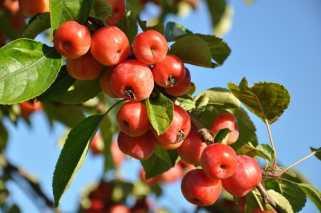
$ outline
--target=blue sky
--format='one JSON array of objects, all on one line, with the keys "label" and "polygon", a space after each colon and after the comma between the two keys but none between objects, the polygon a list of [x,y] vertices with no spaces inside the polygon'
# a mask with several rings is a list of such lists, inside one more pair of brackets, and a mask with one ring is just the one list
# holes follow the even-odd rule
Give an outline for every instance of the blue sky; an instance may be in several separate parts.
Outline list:
[{"label": "blue sky", "polygon": [[[250,83],[261,81],[271,81],[281,83],[287,87],[291,94],[291,103],[288,109],[280,119],[272,127],[279,154],[280,161],[286,165],[307,154],[311,146],[320,147],[321,137],[321,115],[320,86],[321,75],[320,71],[321,65],[320,57],[321,53],[321,0],[285,0],[281,1],[270,0],[268,1],[257,1],[251,6],[246,6],[240,1],[231,1],[234,9],[234,18],[232,30],[224,38],[232,49],[232,54],[223,66],[215,70],[191,67],[192,78],[198,87],[198,91],[215,86],[226,86],[228,82],[239,82],[242,77],[246,76]],[[38,178],[47,192],[51,195],[51,180],[54,166],[59,154],[59,150],[56,143],[58,139],[65,131],[58,124],[53,131],[49,131],[44,118],[40,112],[32,118],[34,128],[29,130],[23,123],[19,123],[17,129],[10,125],[11,139],[7,152],[11,161],[21,165]],[[98,178],[101,172],[102,160],[89,156],[73,183],[62,199],[61,207],[64,212],[69,212],[75,209],[82,188],[85,184],[93,182]],[[193,31],[208,34],[212,32],[208,20],[208,15],[202,3],[200,8],[188,17],[170,20],[178,21]],[[173,184],[165,188],[166,197],[159,204],[168,205],[175,203],[176,210],[192,207],[181,196],[178,184]],[[306,177],[319,188],[321,188],[321,180],[320,175],[321,163],[313,158],[298,167]],[[15,185],[11,184],[10,187],[13,191],[13,200],[17,201],[26,212],[36,212],[35,207]],[[257,118],[252,117],[257,127],[259,140],[263,143],[267,143],[267,136],[264,125]],[[138,163],[130,160],[122,171],[132,171],[128,178],[135,178]],[[309,204],[302,212],[317,212],[313,205]]]}]

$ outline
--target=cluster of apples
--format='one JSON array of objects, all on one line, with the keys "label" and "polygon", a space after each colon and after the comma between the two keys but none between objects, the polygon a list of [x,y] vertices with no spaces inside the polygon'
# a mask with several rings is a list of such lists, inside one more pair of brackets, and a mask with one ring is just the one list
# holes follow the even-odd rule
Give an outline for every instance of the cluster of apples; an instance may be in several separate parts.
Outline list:
[{"label": "cluster of apples", "polygon": [[114,183],[112,182],[101,181],[90,191],[86,197],[89,201],[87,205],[82,207],[83,211],[81,212],[90,213],[98,213],[102,212],[115,213],[138,213],[149,212],[153,206],[150,202],[146,197],[138,198],[135,203],[130,208],[121,202],[116,202],[112,201],[112,196],[114,188]]}]

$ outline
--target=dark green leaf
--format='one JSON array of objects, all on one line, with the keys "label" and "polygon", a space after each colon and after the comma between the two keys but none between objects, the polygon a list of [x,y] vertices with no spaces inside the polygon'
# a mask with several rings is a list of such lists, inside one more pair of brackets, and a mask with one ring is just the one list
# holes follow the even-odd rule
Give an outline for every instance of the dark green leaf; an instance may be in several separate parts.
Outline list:
[{"label": "dark green leaf", "polygon": [[211,18],[212,20],[212,24],[215,26],[217,26],[221,20],[224,14],[227,7],[226,0],[206,0],[207,4],[207,7],[210,13]]},{"label": "dark green leaf", "polygon": [[8,132],[6,128],[1,121],[0,119],[0,153],[3,152],[3,151],[6,147],[8,140],[9,136]]},{"label": "dark green leaf", "polygon": [[178,38],[187,34],[191,34],[193,33],[182,25],[174,22],[169,21],[171,22],[167,22],[165,28],[165,35],[167,40],[170,41],[174,41]]},{"label": "dark green leaf", "polygon": [[107,2],[106,0],[93,0],[94,2],[92,8],[90,12],[90,16],[95,18],[105,23],[107,18],[111,16],[112,12],[112,8],[111,7]]},{"label": "dark green leaf", "polygon": [[31,38],[31,39],[36,37],[37,35],[46,30],[50,28],[50,14],[48,13],[42,13],[44,14],[40,14],[33,18],[30,22],[26,27],[22,33],[21,37]]},{"label": "dark green leaf", "polygon": [[234,95],[244,104],[246,105],[248,109],[254,113],[263,120],[267,119],[271,123],[275,122],[282,114],[289,104],[290,100],[290,96],[288,92],[285,87],[279,84],[275,83],[264,82],[260,83],[256,83],[253,87],[249,87],[246,79],[244,77],[238,86],[232,83],[229,84],[229,88]]},{"label": "dark green leaf", "polygon": [[223,128],[225,129],[221,129],[215,136],[215,137],[214,141],[219,143],[223,141],[230,132],[231,131],[227,128]]},{"label": "dark green leaf", "polygon": [[57,29],[60,25],[62,23],[68,20],[76,20],[82,23],[86,22],[92,6],[93,1],[91,0],[50,0],[50,16],[51,26],[52,30],[53,30]]},{"label": "dark green leaf", "polygon": [[260,144],[255,147],[250,143],[244,145],[239,149],[238,153],[241,154],[250,156],[254,157],[256,156],[260,157],[269,161],[272,161],[274,154],[274,152],[271,146],[267,144]]},{"label": "dark green leaf", "polygon": [[195,107],[195,103],[192,97],[186,96],[182,96],[184,97],[178,97],[176,100],[175,104],[183,108],[184,110],[189,111],[193,110]]},{"label": "dark green leaf", "polygon": [[319,210],[320,212],[321,210],[321,193],[318,189],[313,186],[309,184],[303,183],[299,183],[301,184],[297,184],[300,186],[301,190],[305,192],[305,193],[309,198],[315,205]]},{"label": "dark green leaf", "polygon": [[174,166],[178,157],[176,152],[174,151],[167,151],[161,148],[162,147],[157,147],[154,152],[154,153],[150,158],[146,160],[142,160],[141,163],[145,171],[145,174],[147,179],[159,175],[168,170]]},{"label": "dark green leaf", "polygon": [[311,148],[312,153],[313,152],[316,152],[315,156],[320,160],[321,160],[321,147],[319,148],[315,149],[317,148]]},{"label": "dark green leaf", "polygon": [[159,136],[161,134],[168,128],[172,121],[173,117],[173,111],[174,105],[172,101],[167,97],[161,93],[160,92],[157,96],[146,100],[146,106],[148,114],[149,120],[153,128]]},{"label": "dark green leaf", "polygon": [[73,105],[52,104],[49,103],[43,103],[44,105],[44,109],[48,116],[50,120],[54,121],[58,121],[71,128],[75,127],[78,123],[82,121],[85,117],[82,109],[81,106]]},{"label": "dark green leaf", "polygon": [[88,142],[95,133],[98,127],[104,116],[105,115],[94,115],[85,119],[74,128],[70,132],[57,162],[54,173],[52,186],[54,195],[55,205],[58,206],[61,197],[72,177],[79,166],[80,160],[86,156],[88,146]]},{"label": "dark green leaf", "polygon": [[6,45],[0,49],[0,104],[13,104],[25,101],[36,97],[46,91],[55,80],[62,65],[62,59],[55,51],[55,50],[33,40],[27,39],[18,39]]}]

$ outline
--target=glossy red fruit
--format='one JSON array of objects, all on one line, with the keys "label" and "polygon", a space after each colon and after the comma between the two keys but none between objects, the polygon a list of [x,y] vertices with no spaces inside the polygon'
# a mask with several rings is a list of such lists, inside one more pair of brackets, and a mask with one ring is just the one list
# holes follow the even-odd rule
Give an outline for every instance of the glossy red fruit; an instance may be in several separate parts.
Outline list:
[{"label": "glossy red fruit", "polygon": [[140,101],[148,98],[151,94],[153,90],[154,86],[154,82],[152,73],[149,67],[136,60],[129,60],[120,64],[113,69],[111,76],[111,88],[113,93],[119,98],[125,98],[134,101]]},{"label": "glossy red fruit", "polygon": [[175,182],[180,179],[181,179],[184,174],[184,171],[182,167],[178,164],[175,165],[175,166],[166,171],[160,175],[160,181],[164,183],[171,183]]},{"label": "glossy red fruit", "polygon": [[100,82],[100,86],[103,92],[109,96],[113,98],[116,98],[116,96],[113,92],[111,88],[111,77],[112,71],[110,70],[106,70],[102,76],[101,75]]},{"label": "glossy red fruit", "polygon": [[232,144],[236,142],[238,140],[239,136],[239,132],[238,128],[237,121],[236,117],[232,114],[228,112],[225,112],[216,117],[213,122],[211,127],[211,131],[215,134],[216,134],[221,130],[226,128],[230,130],[230,133],[228,133],[226,141],[227,139],[227,144]]},{"label": "glossy red fruit", "polygon": [[91,198],[90,203],[88,208],[83,211],[86,213],[96,213],[103,212],[104,206],[104,201],[99,199],[92,199]]},{"label": "glossy red fruit", "polygon": [[42,105],[41,102],[35,101],[25,101],[27,102],[23,102],[19,104],[20,106],[21,114],[24,118],[28,118],[32,113],[39,111],[42,109]]},{"label": "glossy red fruit", "polygon": [[182,108],[178,106],[174,106],[173,117],[173,119],[170,125],[162,135],[156,136],[158,143],[165,149],[176,149],[181,146],[183,142],[187,137],[190,132],[191,128],[191,122],[189,114],[183,109]]},{"label": "glossy red fruit", "polygon": [[87,53],[87,54],[76,59],[71,59],[67,60],[67,70],[70,76],[78,80],[93,80],[97,79],[102,71],[103,67],[100,63],[95,60],[90,53]]},{"label": "glossy red fruit", "polygon": [[182,194],[184,195],[185,199],[194,204],[200,206],[207,206],[211,205],[215,203],[219,197],[222,191],[222,185],[221,180],[211,178],[206,175],[203,170],[199,169],[194,169],[196,170],[192,170],[185,174],[182,181],[181,188]]},{"label": "glossy red fruit", "polygon": [[160,33],[154,30],[148,30],[137,35],[134,41],[133,46],[133,51],[137,59],[142,62],[148,65],[155,64],[160,62],[165,59],[166,56],[168,51],[168,44],[164,36]]},{"label": "glossy red fruit", "polygon": [[178,155],[180,156],[182,160],[188,163],[195,165],[199,165],[202,154],[207,145],[204,141],[203,143],[201,136],[198,134],[197,130],[192,128],[192,129],[188,136],[177,150]]},{"label": "glossy red fruit", "polygon": [[104,143],[100,135],[98,134],[96,134],[91,141],[90,146],[90,150],[94,155],[98,155],[102,153],[104,148]]},{"label": "glossy red fruit", "polygon": [[21,11],[23,15],[28,16],[33,16],[37,14],[42,13],[49,12],[49,0],[19,0],[19,6]]},{"label": "glossy red fruit", "polygon": [[91,45],[91,36],[89,31],[87,27],[78,23],[79,22],[73,21],[66,21],[55,31],[54,36],[54,45],[57,51],[64,56],[69,59],[75,59],[86,54],[88,51]]},{"label": "glossy red fruit", "polygon": [[248,156],[243,155],[237,157],[237,165],[235,174],[232,177],[222,180],[224,188],[230,193],[235,196],[239,197],[243,197],[244,196],[251,191],[261,182],[262,178],[262,172],[257,160]]},{"label": "glossy red fruit", "polygon": [[223,144],[212,144],[208,146],[207,146],[204,150],[201,157],[200,163],[204,171],[209,177],[221,179],[225,179],[231,177],[236,172],[237,160],[237,155],[233,148],[227,145]]},{"label": "glossy red fruit", "polygon": [[152,133],[148,132],[145,134],[141,136],[137,137],[131,137],[121,132],[120,131],[118,138],[118,145],[121,151],[126,154],[132,157],[140,160],[144,159],[148,159],[153,153],[155,148],[155,139]]},{"label": "glossy red fruit", "polygon": [[130,209],[129,208],[122,204],[117,204],[113,205],[106,210],[106,213],[130,213]]},{"label": "glossy red fruit", "polygon": [[2,7],[6,10],[12,14],[16,14],[19,10],[19,0],[3,0],[1,1],[0,2],[0,8]]},{"label": "glossy red fruit", "polygon": [[188,163],[182,160],[180,160],[178,164],[180,165],[180,167],[185,171],[183,172],[187,172],[196,168],[193,164]]},{"label": "glossy red fruit", "polygon": [[146,133],[149,129],[149,121],[145,104],[141,102],[127,102],[121,106],[117,114],[117,119],[120,130],[126,134],[132,137],[135,137],[140,136]]},{"label": "glossy red fruit", "polygon": [[153,74],[155,82],[158,85],[166,88],[175,86],[178,82],[183,80],[184,79],[186,74],[186,70],[182,61],[177,57],[173,55],[167,55],[162,61],[156,64],[155,65],[153,69]]},{"label": "glossy red fruit", "polygon": [[130,50],[129,40],[124,32],[117,27],[105,27],[98,29],[94,34],[92,38],[91,51],[92,55],[94,56],[96,60],[105,65],[110,66],[116,65],[126,60],[129,54]]},{"label": "glossy red fruit", "polygon": [[125,0],[107,0],[107,1],[110,5],[112,8],[112,15],[107,20],[108,25],[116,25],[125,15]]},{"label": "glossy red fruit", "polygon": [[165,88],[166,93],[168,94],[176,97],[185,95],[190,91],[191,85],[191,76],[189,70],[186,69],[186,74],[184,78],[177,82],[175,86],[167,88]]}]

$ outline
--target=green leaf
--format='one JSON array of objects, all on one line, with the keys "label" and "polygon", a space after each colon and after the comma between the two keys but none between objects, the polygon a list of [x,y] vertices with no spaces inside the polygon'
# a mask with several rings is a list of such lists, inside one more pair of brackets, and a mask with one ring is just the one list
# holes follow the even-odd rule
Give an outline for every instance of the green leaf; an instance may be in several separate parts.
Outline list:
[{"label": "green leaf", "polygon": [[88,142],[95,133],[98,127],[104,116],[105,115],[94,115],[85,119],[74,128],[70,132],[57,162],[54,173],[52,186],[54,195],[55,205],[58,206],[61,197],[72,177],[75,171],[78,166],[80,160],[86,155],[86,151],[89,143]]},{"label": "green leaf", "polygon": [[214,36],[209,35],[195,34],[188,34],[178,38],[175,43],[171,47],[170,52],[175,55],[179,57],[186,63],[206,67],[216,67],[222,65],[229,55],[231,51],[228,45],[221,39]]},{"label": "green leaf", "polygon": [[161,134],[168,128],[172,121],[173,117],[173,111],[174,105],[172,101],[167,97],[161,93],[160,93],[155,97],[153,97],[147,100],[146,101],[146,106],[149,120],[153,128],[159,136]]},{"label": "green leaf", "polygon": [[109,170],[114,168],[114,166],[111,151],[111,147],[113,136],[113,135],[116,131],[115,122],[114,123],[110,115],[106,115],[102,121],[100,125],[100,133],[104,142],[104,147],[103,151],[104,155],[104,171],[106,172]]},{"label": "green leaf", "polygon": [[112,8],[111,7],[107,2],[106,0],[93,0],[94,2],[92,8],[90,12],[90,16],[95,18],[105,23],[107,18],[111,16],[112,12]]},{"label": "green leaf", "polygon": [[55,80],[62,65],[62,58],[56,53],[54,49],[33,40],[27,39],[19,39],[9,43],[0,49],[0,104],[13,104],[25,101],[36,97],[46,91]]},{"label": "green leaf", "polygon": [[153,155],[148,159],[146,160],[142,160],[141,163],[145,171],[145,174],[147,179],[159,175],[173,167],[175,164],[178,156],[176,152],[174,151],[167,151],[158,146],[157,146],[155,150]]},{"label": "green leaf", "polygon": [[200,108],[207,105],[214,105],[221,106],[224,108],[229,107],[227,108],[240,107],[240,105],[241,105],[239,100],[228,90],[224,88],[216,87],[207,90],[203,92],[195,98],[195,104],[197,108]]},{"label": "green leaf", "polygon": [[303,183],[299,183],[298,185],[300,186],[301,190],[305,192],[305,193],[309,198],[315,205],[319,210],[320,212],[321,210],[321,193],[318,189],[313,186],[309,184]]},{"label": "green leaf", "polygon": [[177,97],[175,103],[177,105],[183,108],[184,110],[189,111],[193,110],[195,107],[195,102],[192,97],[188,96],[184,96],[180,97]]},{"label": "green leaf", "polygon": [[92,5],[93,1],[91,0],[50,0],[50,15],[51,27],[53,31],[59,27],[61,23],[62,23],[68,20],[76,20],[82,23],[86,22],[90,12]]},{"label": "green leaf", "polygon": [[239,151],[237,152],[240,154],[246,155],[254,157],[258,156],[269,161],[272,161],[274,154],[274,152],[271,146],[267,144],[260,144],[255,147],[253,144],[249,143],[241,147]]},{"label": "green leaf", "polygon": [[273,198],[277,205],[279,209],[278,210],[278,211],[286,213],[293,213],[293,210],[291,205],[287,199],[281,194],[273,190],[268,190],[267,193]]},{"label": "green leaf", "polygon": [[0,153],[3,152],[3,151],[6,147],[9,137],[9,134],[6,128],[2,122],[1,121],[0,119]]},{"label": "green leaf", "polygon": [[305,206],[306,200],[306,196],[305,194],[298,185],[298,184],[287,181],[280,180],[276,179],[267,179],[265,182],[265,187],[268,189],[272,189],[282,194],[290,203],[292,207],[294,212],[300,212],[303,207]]},{"label": "green leaf", "polygon": [[51,100],[66,104],[80,104],[98,95],[101,91],[98,80],[86,81],[82,81],[76,80],[72,86],[68,88],[68,90],[63,93],[56,93],[57,95],[53,97],[52,98]]},{"label": "green leaf", "polygon": [[230,83],[228,87],[235,96],[251,111],[263,120],[267,120],[271,123],[275,122],[282,114],[289,104],[290,100],[290,96],[288,92],[285,87],[279,84],[275,83],[264,82],[260,83],[256,83],[253,87],[249,87],[246,79],[244,77],[238,86],[236,84]]},{"label": "green leaf", "polygon": [[171,22],[167,22],[165,28],[165,36],[168,41],[174,41],[178,38],[187,34],[194,34],[191,31],[182,25],[178,23],[169,21]]},{"label": "green leaf", "polygon": [[225,129],[221,129],[215,136],[215,137],[214,141],[218,143],[222,142],[230,132],[231,131],[227,128],[223,128]]},{"label": "green leaf", "polygon": [[319,148],[315,149],[317,148],[311,148],[312,153],[313,152],[316,152],[315,156],[320,160],[321,160],[321,147]]},{"label": "green leaf", "polygon": [[50,14],[48,13],[42,13],[32,18],[32,19],[23,31],[21,37],[30,38],[34,38],[39,34],[44,31],[50,28]]},{"label": "green leaf", "polygon": [[44,107],[44,109],[48,116],[50,120],[54,121],[58,121],[62,123],[68,127],[72,128],[74,127],[81,122],[84,118],[85,117],[82,109],[81,106],[75,105],[66,105],[50,103],[44,103],[43,101]]},{"label": "green leaf", "polygon": [[210,13],[211,19],[214,26],[218,25],[222,18],[227,7],[227,4],[225,0],[206,0],[207,4],[207,7]]}]

